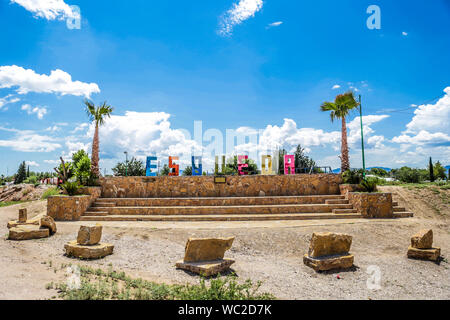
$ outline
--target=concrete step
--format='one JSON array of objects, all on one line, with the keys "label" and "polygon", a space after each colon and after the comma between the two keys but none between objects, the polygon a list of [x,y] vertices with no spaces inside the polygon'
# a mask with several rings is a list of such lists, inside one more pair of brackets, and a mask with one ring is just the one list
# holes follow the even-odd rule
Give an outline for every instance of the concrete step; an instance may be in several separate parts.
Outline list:
[{"label": "concrete step", "polygon": [[392,203],[393,207],[398,206],[398,202],[397,201],[393,201]]},{"label": "concrete step", "polygon": [[318,195],[314,196],[273,196],[251,197],[209,197],[187,198],[98,198],[94,206],[97,206],[97,203],[114,203],[115,206],[124,206],[129,207],[144,206],[148,207],[161,206],[165,207],[176,206],[224,206],[257,205],[272,205],[295,204],[325,204],[327,200],[340,200],[344,199],[344,196],[338,195]]},{"label": "concrete step", "polygon": [[145,216],[139,215],[125,215],[103,216],[84,216],[80,217],[80,221],[254,221],[277,220],[304,220],[327,219],[353,219],[362,218],[361,214],[340,214],[338,215],[330,213],[306,213],[302,214],[277,214],[263,215],[265,214],[257,215],[216,215],[212,216],[198,215],[149,215]]},{"label": "concrete step", "polygon": [[407,210],[403,207],[401,207],[395,206],[397,207],[393,207],[393,212],[404,212]]},{"label": "concrete step", "polygon": [[298,213],[323,213],[332,212],[333,209],[351,209],[353,208],[351,204],[336,204],[332,205],[322,204],[307,204],[293,205],[258,205],[236,206],[179,206],[163,207],[159,206],[151,207],[146,206],[126,207],[90,207],[85,215],[86,215],[92,212],[106,212],[110,215],[210,215],[233,214],[275,214]]},{"label": "concrete step", "polygon": [[348,204],[349,202],[349,200],[347,199],[327,199],[326,201],[325,199],[325,204]]},{"label": "concrete step", "polygon": [[414,216],[413,212],[409,212],[403,211],[405,212],[394,212],[394,218],[403,218],[412,217]]},{"label": "concrete step", "polygon": [[353,213],[357,213],[357,210],[352,208],[353,209],[333,209],[332,212],[334,214],[342,214]]}]

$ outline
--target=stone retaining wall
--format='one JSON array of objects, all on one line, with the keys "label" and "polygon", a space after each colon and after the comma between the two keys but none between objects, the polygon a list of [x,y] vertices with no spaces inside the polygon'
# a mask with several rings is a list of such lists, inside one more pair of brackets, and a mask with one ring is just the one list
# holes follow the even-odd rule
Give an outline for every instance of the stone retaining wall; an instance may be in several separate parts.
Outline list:
[{"label": "stone retaining wall", "polygon": [[392,218],[393,216],[392,193],[372,193],[352,192],[348,192],[348,201],[352,204],[354,209],[366,218]]},{"label": "stone retaining wall", "polygon": [[101,187],[84,187],[79,190],[80,195],[72,196],[66,196],[62,195],[58,196],[52,196],[47,199],[47,214],[53,218],[58,221],[70,221],[79,220],[80,216],[86,211],[97,198],[101,196]]},{"label": "stone retaining wall", "polygon": [[332,174],[314,174],[312,175],[303,174],[299,175],[272,175],[226,176],[226,183],[214,183],[214,176],[185,176],[137,177],[105,177],[100,179],[102,197],[107,198],[128,198],[181,197],[229,197],[264,196],[315,195],[340,194],[339,185],[342,181],[340,175]]}]

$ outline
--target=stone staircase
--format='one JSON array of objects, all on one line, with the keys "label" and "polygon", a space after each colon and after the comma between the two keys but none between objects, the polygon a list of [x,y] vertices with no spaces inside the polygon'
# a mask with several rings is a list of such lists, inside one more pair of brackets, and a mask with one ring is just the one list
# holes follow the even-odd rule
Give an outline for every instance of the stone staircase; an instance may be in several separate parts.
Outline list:
[{"label": "stone staircase", "polygon": [[335,219],[345,219],[362,218],[344,196],[338,195],[308,195],[306,196],[272,196],[250,197],[207,197],[185,198],[98,198],[88,210],[81,216],[80,220],[85,221],[248,221],[281,220]]},{"label": "stone staircase", "polygon": [[394,201],[392,202],[393,206],[394,217],[396,218],[400,218],[413,217],[413,212],[410,212],[405,209],[407,208],[401,207],[399,206],[398,201]]}]

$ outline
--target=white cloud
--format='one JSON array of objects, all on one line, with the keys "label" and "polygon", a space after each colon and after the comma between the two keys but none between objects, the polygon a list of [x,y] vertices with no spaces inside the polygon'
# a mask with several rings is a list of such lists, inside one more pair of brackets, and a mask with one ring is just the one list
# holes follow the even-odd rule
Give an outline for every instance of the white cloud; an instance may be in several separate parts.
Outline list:
[{"label": "white cloud", "polygon": [[231,9],[230,9],[221,17],[219,34],[224,35],[231,35],[233,30],[234,26],[240,24],[244,21],[252,17],[254,17],[255,13],[261,10],[263,6],[263,0],[239,0],[239,3],[234,3]]},{"label": "white cloud", "polygon": [[408,33],[403,31],[402,34],[404,36],[408,36]]},{"label": "white cloud", "polygon": [[406,133],[416,133],[421,131],[426,130],[430,132],[439,132],[450,133],[450,87],[447,87],[444,91],[445,95],[434,104],[421,105],[417,107],[414,111],[414,116],[410,122],[406,126]]},{"label": "white cloud", "polygon": [[0,140],[0,147],[7,147],[12,149],[16,151],[27,152],[51,152],[61,147],[61,145],[55,142],[57,140],[48,136],[36,134],[34,131],[28,130],[22,130],[12,129],[0,127],[0,130],[14,133],[14,137],[8,140]]},{"label": "white cloud", "polygon": [[75,127],[75,129],[70,132],[72,133],[76,133],[76,132],[85,130],[89,125],[88,123],[83,123]]},{"label": "white cloud", "polygon": [[16,3],[22,6],[28,11],[32,12],[36,17],[44,18],[48,20],[54,20],[56,19],[61,20],[67,18],[73,18],[77,17],[77,13],[72,10],[71,7],[62,0],[11,0],[12,3]]},{"label": "white cloud", "polygon": [[392,141],[396,143],[402,144],[421,145],[428,145],[426,144],[433,145],[446,144],[450,145],[450,136],[447,134],[441,132],[431,133],[425,130],[421,130],[420,132],[413,136],[404,134],[393,138]]},{"label": "white cloud", "polygon": [[[171,128],[171,124],[169,120],[170,114],[162,112],[134,112],[128,111],[123,115],[113,115],[107,119],[104,126],[100,127],[99,133],[100,143],[100,152],[107,158],[123,158],[123,151],[128,151],[130,156],[144,156],[156,154],[159,157],[176,156],[185,157],[184,161],[190,162],[191,151],[198,152],[202,152],[202,147],[198,145],[195,141],[190,139],[190,134],[185,130]],[[94,132],[93,123],[89,128],[87,136],[92,139]]]},{"label": "white cloud", "polygon": [[[383,143],[385,139],[383,136],[378,135],[374,135],[375,131],[371,126],[376,123],[381,121],[389,117],[388,115],[368,115],[362,117],[363,122],[363,126],[364,140],[368,147],[380,148],[384,147]],[[361,139],[361,129],[360,118],[361,117],[357,116],[347,124],[348,132],[348,142],[351,147],[360,147]]]},{"label": "white cloud", "polygon": [[282,21],[278,21],[276,22],[275,22],[268,24],[267,28],[277,27],[281,25],[282,24],[284,23]]},{"label": "white cloud", "polygon": [[37,162],[33,161],[26,161],[26,165],[30,166],[31,167],[38,167],[40,166]]},{"label": "white cloud", "polygon": [[339,89],[341,86],[337,84],[333,86],[332,89],[332,90]]},{"label": "white cloud", "polygon": [[0,109],[6,105],[8,104],[15,103],[19,101],[20,101],[20,99],[15,97],[12,97],[14,96],[10,94],[2,98],[0,98]]},{"label": "white cloud", "polygon": [[64,95],[84,96],[89,98],[91,94],[100,92],[98,85],[94,83],[86,83],[78,81],[72,81],[71,75],[59,69],[54,70],[50,72],[50,75],[38,74],[33,69],[25,69],[15,65],[10,66],[0,66],[0,88],[4,88],[19,87],[15,90],[20,94],[26,94],[30,92],[45,93],[54,93]]},{"label": "white cloud", "polygon": [[392,142],[400,144],[400,151],[405,152],[408,150],[417,150],[413,153],[418,154],[418,147],[427,148],[427,152],[431,152],[431,148],[436,148],[439,146],[448,150],[444,152],[450,153],[450,87],[448,87],[444,90],[445,95],[434,104],[420,105],[415,109],[413,118],[406,126],[406,130],[400,135],[393,138]]},{"label": "white cloud", "polygon": [[34,107],[34,109],[31,105],[27,104],[23,104],[25,105],[22,105],[21,109],[27,111],[27,112],[29,115],[34,114],[36,114],[38,118],[39,119],[43,119],[44,115],[47,114],[47,110],[46,107]]}]

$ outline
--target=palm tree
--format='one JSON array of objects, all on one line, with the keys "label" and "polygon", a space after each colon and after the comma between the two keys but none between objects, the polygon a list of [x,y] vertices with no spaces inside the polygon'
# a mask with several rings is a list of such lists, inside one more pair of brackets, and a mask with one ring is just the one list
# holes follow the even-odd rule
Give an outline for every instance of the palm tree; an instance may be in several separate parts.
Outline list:
[{"label": "palm tree", "polygon": [[337,95],[334,102],[325,102],[321,105],[320,110],[324,112],[330,111],[331,120],[333,123],[335,119],[341,119],[342,123],[341,134],[341,174],[345,171],[350,169],[349,156],[349,150],[348,148],[347,137],[346,118],[351,110],[359,106],[359,103],[355,99],[352,91],[343,94]]},{"label": "palm tree", "polygon": [[91,101],[85,99],[84,103],[86,107],[86,112],[91,122],[95,122],[95,131],[93,139],[92,148],[91,166],[91,170],[94,176],[98,177],[100,176],[99,163],[99,139],[98,132],[99,126],[104,124],[105,118],[110,116],[113,111],[113,107],[106,104],[106,100],[102,105],[96,107]]}]

